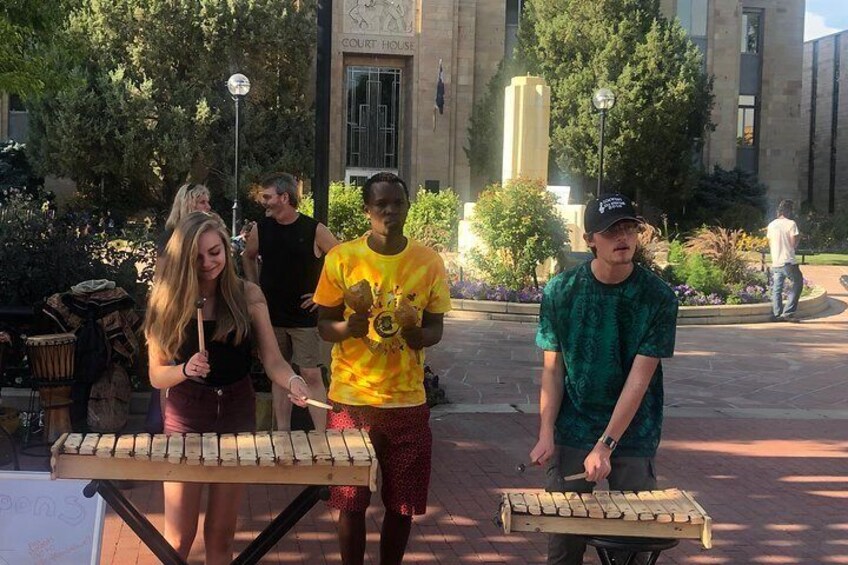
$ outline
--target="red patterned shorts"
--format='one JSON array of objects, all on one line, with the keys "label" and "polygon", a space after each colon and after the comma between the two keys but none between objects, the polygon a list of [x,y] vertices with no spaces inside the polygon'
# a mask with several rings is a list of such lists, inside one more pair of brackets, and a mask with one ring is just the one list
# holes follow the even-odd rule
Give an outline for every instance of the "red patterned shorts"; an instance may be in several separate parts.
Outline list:
[{"label": "red patterned shorts", "polygon": [[[432,435],[429,423],[430,410],[426,404],[405,408],[379,408],[364,406],[352,406],[335,403],[342,410],[338,413],[328,412],[327,429],[362,428],[368,430],[379,463],[382,480],[381,494],[384,505],[389,511],[408,516],[425,514],[431,469]],[[366,487],[330,487],[329,507],[349,512],[364,512],[370,504],[371,493]]]}]

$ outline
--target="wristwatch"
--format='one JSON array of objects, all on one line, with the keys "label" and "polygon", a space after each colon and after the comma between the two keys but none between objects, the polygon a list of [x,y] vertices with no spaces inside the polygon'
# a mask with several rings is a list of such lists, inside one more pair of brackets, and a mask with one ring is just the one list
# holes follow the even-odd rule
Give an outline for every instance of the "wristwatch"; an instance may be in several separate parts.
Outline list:
[{"label": "wristwatch", "polygon": [[600,443],[608,447],[610,451],[614,451],[618,445],[618,443],[615,439],[608,435],[604,434],[598,439],[598,443]]}]

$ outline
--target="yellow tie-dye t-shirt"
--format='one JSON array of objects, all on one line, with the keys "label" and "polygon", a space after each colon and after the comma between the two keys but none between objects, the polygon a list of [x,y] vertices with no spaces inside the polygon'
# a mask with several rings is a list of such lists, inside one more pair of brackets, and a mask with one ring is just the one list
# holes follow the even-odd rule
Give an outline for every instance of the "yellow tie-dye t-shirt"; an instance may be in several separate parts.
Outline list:
[{"label": "yellow tie-dye t-shirt", "polygon": [[[434,314],[447,313],[451,308],[449,289],[443,261],[435,251],[410,239],[402,252],[392,256],[379,254],[368,247],[367,236],[336,246],[326,256],[323,270],[313,299],[316,304],[326,307],[336,307],[344,303],[344,290],[364,279],[370,283],[374,295],[368,335],[362,338],[350,338],[334,345],[331,384],[328,395],[334,401],[350,405],[393,406],[413,406],[425,403],[423,364],[425,354],[407,346],[394,315],[399,300],[403,297],[415,308],[420,326],[424,310]],[[354,312],[345,305],[345,320]]]}]

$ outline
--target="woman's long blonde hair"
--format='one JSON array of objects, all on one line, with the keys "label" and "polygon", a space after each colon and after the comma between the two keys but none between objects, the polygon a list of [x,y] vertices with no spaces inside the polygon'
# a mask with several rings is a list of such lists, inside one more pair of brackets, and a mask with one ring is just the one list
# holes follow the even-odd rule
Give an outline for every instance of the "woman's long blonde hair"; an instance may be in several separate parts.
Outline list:
[{"label": "woman's long blonde hair", "polygon": [[210,195],[208,188],[204,185],[200,184],[187,183],[180,187],[176,194],[172,207],[166,222],[166,229],[171,230],[175,230],[180,221],[195,210],[198,199],[204,196],[209,197]]},{"label": "woman's long blonde hair", "polygon": [[208,231],[214,231],[220,236],[223,243],[226,263],[218,279],[216,299],[216,327],[212,341],[225,342],[230,332],[235,332],[234,345],[240,344],[249,335],[250,323],[243,283],[236,274],[232,259],[229,235],[224,223],[216,213],[192,212],[181,221],[169,241],[160,262],[159,271],[149,298],[144,327],[145,336],[148,342],[157,344],[165,359],[174,359],[186,338],[186,328],[196,315],[196,300],[200,297],[198,281],[198,243],[201,235]]}]

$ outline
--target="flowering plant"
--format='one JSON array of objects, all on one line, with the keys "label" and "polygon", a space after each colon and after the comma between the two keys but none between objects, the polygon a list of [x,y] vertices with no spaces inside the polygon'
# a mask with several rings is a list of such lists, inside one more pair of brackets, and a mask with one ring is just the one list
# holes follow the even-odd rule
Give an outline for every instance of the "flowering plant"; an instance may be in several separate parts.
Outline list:
[{"label": "flowering plant", "polygon": [[516,290],[510,289],[503,285],[491,285],[485,282],[468,280],[451,281],[450,288],[452,298],[475,300],[488,300],[502,302],[541,303],[543,286],[537,289],[531,286]]}]

